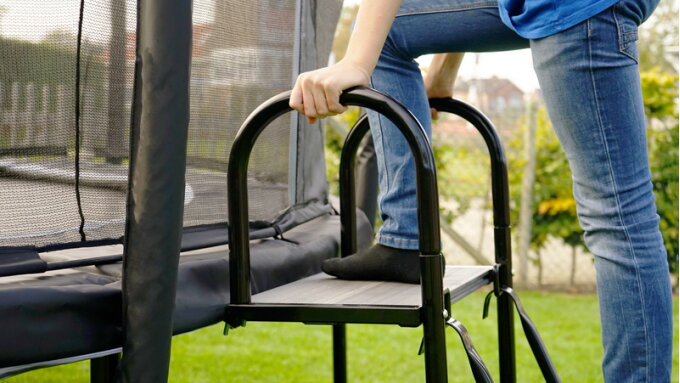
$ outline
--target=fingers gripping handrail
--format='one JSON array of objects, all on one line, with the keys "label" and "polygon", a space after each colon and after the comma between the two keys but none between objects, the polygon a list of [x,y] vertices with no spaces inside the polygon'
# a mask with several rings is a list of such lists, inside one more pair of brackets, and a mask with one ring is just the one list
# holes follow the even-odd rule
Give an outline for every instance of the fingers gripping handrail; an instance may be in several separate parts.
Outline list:
[{"label": "fingers gripping handrail", "polygon": [[[228,167],[227,181],[230,230],[229,235],[231,304],[250,303],[250,293],[247,176],[247,170],[250,154],[257,139],[266,126],[279,116],[290,111],[289,102],[290,90],[273,97],[256,109],[246,120],[237,134],[231,150]],[[415,157],[418,203],[418,216],[421,255],[440,255],[440,239],[438,213],[438,195],[434,157],[426,133],[415,117],[402,105],[390,97],[369,88],[358,87],[344,91],[339,100],[344,105],[354,105],[369,108],[384,115],[392,121],[402,133],[407,141]]]}]

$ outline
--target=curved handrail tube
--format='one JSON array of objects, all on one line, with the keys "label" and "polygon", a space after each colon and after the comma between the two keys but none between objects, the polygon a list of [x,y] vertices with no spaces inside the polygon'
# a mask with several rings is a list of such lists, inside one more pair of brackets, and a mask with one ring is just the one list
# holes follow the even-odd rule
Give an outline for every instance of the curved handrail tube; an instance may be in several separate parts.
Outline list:
[{"label": "curved handrail tube", "polygon": [[507,169],[507,162],[502,142],[493,125],[484,114],[472,106],[461,101],[450,98],[435,98],[430,100],[430,106],[439,111],[455,114],[472,124],[482,136],[488,149],[491,161],[493,215],[494,221],[495,260],[498,265],[498,275],[502,286],[512,286],[512,267],[510,227],[509,192]]},{"label": "curved handrail tube", "polygon": [[355,166],[356,156],[362,141],[370,129],[367,116],[363,115],[355,124],[349,132],[342,147],[339,171],[340,201],[340,213],[342,235],[341,236],[341,254],[343,257],[355,253],[357,249],[356,238],[356,209]]},{"label": "curved handrail tube", "polygon": [[[292,110],[289,106],[290,90],[271,98],[255,110],[246,120],[237,134],[230,154],[227,177],[228,185],[228,199],[230,228],[229,235],[231,304],[250,303],[249,246],[248,223],[247,172],[250,154],[257,138],[267,125],[279,116]],[[368,88],[358,87],[344,91],[339,100],[344,105],[354,105],[368,108],[380,113],[391,120],[403,134],[410,147],[415,159],[418,202],[418,218],[421,255],[440,255],[440,238],[438,214],[438,198],[435,163],[429,140],[424,130],[415,117],[402,105],[390,97]]]},{"label": "curved handrail tube", "polygon": [[[430,99],[430,105],[439,111],[458,115],[473,125],[482,136],[487,146],[491,160],[492,186],[494,224],[496,228],[506,228],[510,226],[509,199],[507,172],[507,162],[502,142],[493,125],[481,112],[472,106],[461,101],[449,98]],[[354,206],[354,165],[355,155],[362,140],[369,130],[368,119],[364,115],[354,126],[346,138],[343,148],[340,165],[341,172],[340,177],[340,190],[341,206]],[[344,216],[343,228],[355,230],[355,219],[353,209],[340,209],[344,212],[350,210],[346,213],[353,216]],[[348,248],[349,254],[357,250],[353,247]],[[342,185],[348,185],[345,191]]]},{"label": "curved handrail tube", "polygon": [[461,101],[450,98],[434,98],[429,100],[431,107],[439,111],[458,115],[473,125],[479,132],[482,136],[488,149],[491,160],[493,208],[494,224],[497,227],[510,226],[509,199],[507,169],[507,162],[502,142],[493,125],[484,114],[472,106]]},{"label": "curved handrail tube", "polygon": [[[501,141],[492,124],[483,114],[473,107],[462,102],[448,98],[430,99],[430,105],[437,110],[456,114],[469,122],[480,132],[487,146],[491,160],[492,188],[496,274],[496,288],[512,287],[512,265],[510,227],[509,208],[509,192],[507,174],[507,163]],[[501,380],[515,381],[514,317],[512,302],[508,296],[500,295],[498,299],[498,317],[499,355]]]}]

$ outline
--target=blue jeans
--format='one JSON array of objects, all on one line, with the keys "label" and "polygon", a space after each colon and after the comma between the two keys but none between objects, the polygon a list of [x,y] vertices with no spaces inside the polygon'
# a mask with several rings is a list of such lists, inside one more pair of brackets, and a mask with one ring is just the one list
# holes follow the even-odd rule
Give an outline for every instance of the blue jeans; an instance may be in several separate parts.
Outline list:
[{"label": "blue jeans", "polygon": [[[672,306],[670,281],[665,251],[659,229],[646,148],[645,121],[637,61],[637,26],[645,20],[656,6],[657,0],[623,0],[605,11],[567,30],[545,38],[529,41],[518,36],[501,22],[495,0],[405,0],[391,30],[371,81],[373,87],[391,95],[411,109],[427,130],[431,131],[430,112],[420,71],[414,58],[427,53],[500,51],[530,47],[539,81],[552,123],[569,160],[573,175],[573,187],[580,223],[585,231],[585,242],[595,258],[604,350],[603,370],[606,382],[670,382],[672,347]],[[408,146],[394,126],[382,116],[368,112],[378,160],[380,189],[379,206],[384,224],[377,236],[378,243],[388,246],[409,249],[418,249],[417,217],[413,163]]]}]

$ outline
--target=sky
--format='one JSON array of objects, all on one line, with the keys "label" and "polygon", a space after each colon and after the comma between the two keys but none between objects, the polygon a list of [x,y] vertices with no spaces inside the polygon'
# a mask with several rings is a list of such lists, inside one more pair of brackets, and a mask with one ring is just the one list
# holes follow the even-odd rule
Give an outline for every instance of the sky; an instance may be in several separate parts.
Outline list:
[{"label": "sky", "polygon": [[[484,53],[469,53],[465,55],[458,74],[461,79],[491,78],[495,76],[501,78],[505,78],[509,79],[525,92],[531,92],[539,88],[537,79],[533,70],[533,64],[529,48],[515,51]],[[419,57],[418,62],[423,66],[427,66],[431,57]]]},{"label": "sky", "polygon": [[[529,48],[515,51],[472,54],[467,54],[464,59],[458,74],[460,78],[465,79],[498,77],[509,79],[525,92],[530,92],[539,88],[537,79],[533,70],[531,54]],[[421,66],[427,66],[431,58],[428,55],[417,59]],[[345,5],[354,5],[359,4],[362,0],[344,0]]]}]

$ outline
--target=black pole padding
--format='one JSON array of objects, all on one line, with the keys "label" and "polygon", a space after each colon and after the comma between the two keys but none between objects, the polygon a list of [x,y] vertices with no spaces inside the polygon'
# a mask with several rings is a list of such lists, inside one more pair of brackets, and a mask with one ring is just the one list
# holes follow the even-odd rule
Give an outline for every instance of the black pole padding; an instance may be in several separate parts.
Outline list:
[{"label": "black pole padding", "polygon": [[135,92],[131,144],[131,161],[123,270],[123,335],[122,381],[127,382],[167,382],[172,334],[172,320],[175,301],[184,201],[186,152],[189,116],[189,93],[192,37],[192,0],[141,0],[138,5],[138,30],[135,78]]}]

